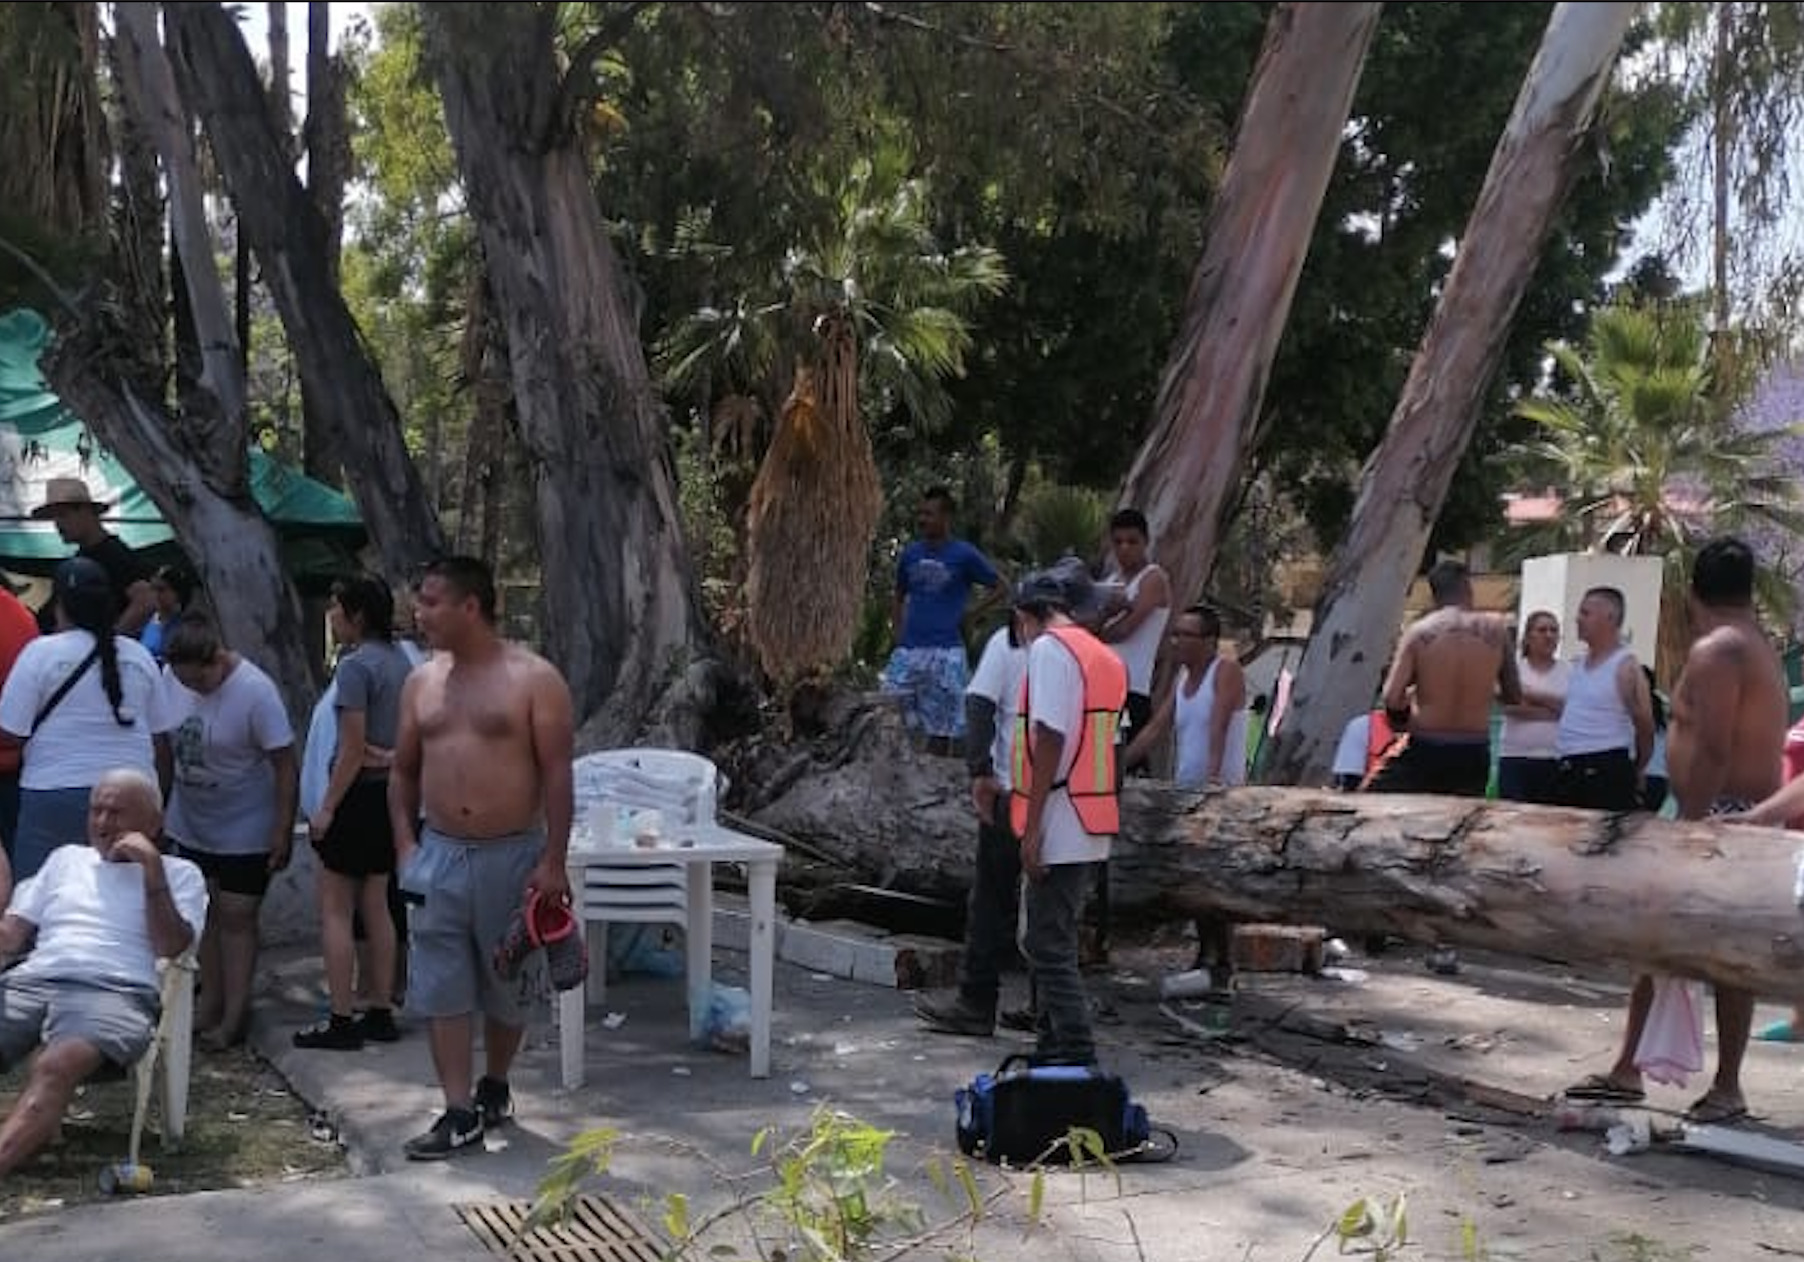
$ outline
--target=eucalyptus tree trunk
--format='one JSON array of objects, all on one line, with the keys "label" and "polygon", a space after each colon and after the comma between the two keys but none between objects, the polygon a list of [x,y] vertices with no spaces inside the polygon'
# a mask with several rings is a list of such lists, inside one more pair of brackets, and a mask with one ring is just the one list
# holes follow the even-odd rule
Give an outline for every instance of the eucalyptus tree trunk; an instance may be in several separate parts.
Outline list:
[{"label": "eucalyptus tree trunk", "polygon": [[[343,204],[351,166],[346,74],[342,58],[331,52],[329,5],[322,0],[308,4],[306,70],[307,109],[302,138],[307,158],[307,190],[323,222],[328,273],[333,285],[339,283],[344,219]],[[303,467],[310,476],[336,484],[341,476],[339,454],[333,447],[329,414],[304,383],[302,387]]]},{"label": "eucalyptus tree trunk", "polygon": [[182,256],[182,273],[200,350],[201,370],[177,416],[140,397],[119,378],[118,329],[97,311],[62,342],[47,366],[50,379],[149,495],[182,542],[212,594],[222,632],[230,645],[256,660],[281,685],[292,716],[304,717],[315,690],[300,630],[298,601],[282,565],[276,533],[254,500],[249,489],[246,397],[237,344],[207,226],[195,153],[172,72],[157,36],[157,7],[143,2],[115,5],[121,86],[136,124],[152,139],[161,158],[168,186],[173,234]]},{"label": "eucalyptus tree trunk", "polygon": [[[554,42],[555,12],[545,5],[421,4],[429,52],[507,343],[520,433],[533,467],[547,654],[565,674],[590,740],[621,744],[639,730],[699,635],[695,589],[686,554],[665,415],[651,385],[639,336],[625,300],[622,269],[605,231],[576,122],[582,103],[560,72]],[[572,57],[572,75],[581,76],[600,48]]]},{"label": "eucalyptus tree trunk", "polygon": [[[1776,998],[1804,999],[1804,928],[1794,894],[1798,836],[1782,830],[1447,797],[1352,793],[1251,786],[1205,794],[1151,781],[1130,780],[1122,795],[1123,826],[1109,861],[1111,914],[1119,924],[1179,923],[1214,913],[1249,921],[1331,926],[1346,936],[1387,933],[1417,941],[1468,945],[1571,964],[1618,965],[1701,978]],[[832,766],[810,752],[749,750],[753,761],[730,770],[750,791],[740,808],[751,823],[791,841],[796,888],[829,890],[856,883],[961,905],[973,876],[973,817],[964,769],[954,760],[919,758],[893,715],[868,710],[850,727],[846,761]]]},{"label": "eucalyptus tree trunk", "polygon": [[[157,153],[153,142],[128,109],[115,105],[109,116],[118,175],[114,194],[112,252],[122,321],[127,328],[126,363],[120,367],[126,381],[140,398],[157,404],[168,401],[172,360],[170,344],[170,281],[165,262],[166,215]],[[109,40],[105,51],[114,81],[119,82],[118,40]]]},{"label": "eucalyptus tree trunk", "polygon": [[272,118],[249,51],[235,22],[218,3],[186,3],[165,6],[169,36],[184,91],[202,120],[238,212],[239,231],[255,253],[293,350],[301,379],[318,415],[328,420],[330,445],[340,455],[355,499],[391,582],[404,582],[422,563],[443,552],[443,537],[420,476],[405,446],[400,418],[370,352],[335,283],[325,224],[285,157],[286,145]]},{"label": "eucalyptus tree trunk", "polygon": [[512,416],[512,388],[505,340],[486,277],[479,275],[470,284],[460,356],[461,373],[472,394],[473,408],[466,432],[457,537],[459,550],[476,554],[493,569],[499,561],[502,512],[507,469],[506,437],[515,428]]},{"label": "eucalyptus tree trunk", "polygon": [[1111,865],[1111,904],[1144,920],[1222,911],[1243,919],[1331,925],[1346,935],[1390,932],[1422,942],[1441,941],[1578,964],[1612,964],[1706,980],[1775,998],[1804,999],[1804,934],[1796,899],[1797,835],[1776,829],[1444,797],[1336,793],[1254,787],[1204,795],[1153,786],[1129,793],[1127,819],[1133,843],[1118,843]]},{"label": "eucalyptus tree trunk", "polygon": [[1437,307],[1383,441],[1366,462],[1351,523],[1333,557],[1315,608],[1311,637],[1294,683],[1290,712],[1277,738],[1264,777],[1278,783],[1324,783],[1339,734],[1348,718],[1369,708],[1387,657],[1400,632],[1400,612],[1505,348],[1513,317],[1572,181],[1589,156],[1588,132],[1629,24],[1640,6],[1632,3],[1561,3],[1555,10],[1498,146]]},{"label": "eucalyptus tree trunk", "polygon": [[1126,479],[1121,501],[1145,511],[1180,607],[1203,594],[1255,435],[1270,369],[1340,146],[1357,83],[1382,5],[1282,3],[1272,13],[1221,186],[1210,215],[1204,253],[1192,279],[1179,338],[1162,376],[1154,426]]}]

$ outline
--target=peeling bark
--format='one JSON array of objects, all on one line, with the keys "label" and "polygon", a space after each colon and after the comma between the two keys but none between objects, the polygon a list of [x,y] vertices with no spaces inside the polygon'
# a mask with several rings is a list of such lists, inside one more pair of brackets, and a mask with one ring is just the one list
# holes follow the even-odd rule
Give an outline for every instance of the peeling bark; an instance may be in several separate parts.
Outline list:
[{"label": "peeling bark", "polygon": [[1281,783],[1323,783],[1343,724],[1369,707],[1391,647],[1400,633],[1399,616],[1460,460],[1469,444],[1507,343],[1511,324],[1572,181],[1583,164],[1589,127],[1637,4],[1561,3],[1555,10],[1496,151],[1443,291],[1384,439],[1366,463],[1351,522],[1333,557],[1315,608],[1312,635],[1294,683],[1290,715],[1275,742],[1266,778]]},{"label": "peeling bark", "polygon": [[[307,109],[302,138],[307,157],[307,190],[324,224],[328,276],[335,287],[340,281],[345,196],[352,160],[349,132],[346,72],[342,58],[331,53],[329,7],[321,0],[308,4],[306,69]],[[335,484],[341,481],[340,453],[333,447],[330,415],[302,383],[303,468],[312,477]]]},{"label": "peeling bark", "polygon": [[[1804,999],[1804,920],[1793,891],[1801,855],[1799,835],[1774,829],[1428,796],[1349,794],[1255,786],[1205,794],[1134,780],[1123,793],[1123,827],[1110,863],[1111,911],[1119,924],[1182,921],[1204,912],[1277,923],[1326,924],[1347,935],[1387,932],[1422,942],[1439,941],[1570,963],[1620,965],[1712,981],[1778,999]],[[816,761],[776,802],[738,801],[740,813],[836,860],[850,881],[960,902],[971,878],[977,835],[961,764],[912,752],[900,732],[881,725],[855,759],[836,769]],[[766,750],[759,772],[776,769],[790,751]]]},{"label": "peeling bark", "polygon": [[1804,998],[1804,919],[1794,894],[1800,839],[1784,830],[1451,798],[1353,794],[1252,787],[1206,795],[1161,787],[1129,789],[1126,804],[1131,843],[1119,843],[1111,869],[1111,900],[1139,916],[1186,916],[1199,911],[1225,911],[1245,918],[1331,925],[1347,934],[1388,931],[1420,941],[1438,940],[1575,963],[1615,963],[1748,989],[1770,998]]},{"label": "peeling bark", "polygon": [[1382,5],[1376,3],[1278,4],[1271,17],[1219,193],[1209,216],[1204,253],[1191,282],[1181,331],[1161,381],[1154,426],[1125,482],[1121,502],[1146,512],[1173,585],[1176,608],[1202,596],[1251,450],[1269,373],[1340,146],[1357,83]]},{"label": "peeling bark", "polygon": [[391,582],[403,583],[419,566],[444,551],[443,537],[419,473],[405,447],[399,414],[358,328],[334,282],[325,226],[314,204],[285,159],[287,147],[274,124],[250,54],[235,23],[217,3],[166,5],[166,20],[183,88],[203,122],[237,208],[239,232],[250,244],[279,313],[315,415],[326,420],[331,448],[340,454],[353,495]]},{"label": "peeling bark", "polygon": [[194,148],[167,59],[157,37],[156,10],[151,4],[127,3],[115,6],[121,84],[135,123],[157,146],[169,187],[173,241],[180,257],[183,292],[201,358],[201,372],[172,415],[121,384],[122,345],[128,334],[110,322],[105,307],[88,311],[80,328],[67,330],[45,366],[48,378],[145,490],[188,551],[209,591],[214,592],[217,616],[226,642],[259,662],[281,686],[292,718],[303,723],[316,691],[301,633],[298,601],[281,563],[276,533],[249,492],[245,387],[235,338],[205,219]]},{"label": "peeling bark", "polygon": [[555,59],[553,8],[518,3],[421,5],[429,53],[508,346],[520,434],[534,469],[547,653],[565,675],[591,740],[626,744],[639,729],[702,636],[695,586],[686,555],[666,419],[650,380],[639,336],[626,299],[626,277],[604,228],[572,107]]}]

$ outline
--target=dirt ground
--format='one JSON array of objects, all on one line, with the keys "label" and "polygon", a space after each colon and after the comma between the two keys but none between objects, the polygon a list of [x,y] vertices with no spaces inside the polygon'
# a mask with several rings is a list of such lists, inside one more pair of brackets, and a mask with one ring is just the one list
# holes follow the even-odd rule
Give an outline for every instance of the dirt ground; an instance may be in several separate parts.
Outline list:
[{"label": "dirt ground", "polygon": [[[154,1172],[151,1196],[338,1177],[348,1171],[337,1137],[323,1131],[316,1138],[307,1107],[269,1065],[249,1049],[241,1048],[219,1053],[197,1053],[193,1065],[186,1136],[178,1152],[164,1152],[160,1145],[160,1092],[154,1093],[140,1157]],[[105,1199],[98,1180],[102,1169],[127,1159],[135,1095],[133,1080],[125,1079],[85,1086],[66,1117],[61,1138],[26,1170],[0,1183],[0,1220]],[[10,1111],[24,1081],[22,1072],[0,1077],[0,1111]]]},{"label": "dirt ground", "polygon": [[[1256,1151],[1268,1173],[1244,1193],[1284,1205],[1273,1171],[1293,1171],[1313,1186],[1318,1218],[1321,1188],[1338,1188],[1345,1204],[1403,1194],[1410,1201],[1412,1256],[1575,1259],[1630,1262],[1702,1257],[1804,1257],[1804,1146],[1795,1150],[1795,1170],[1684,1152],[1671,1143],[1612,1157],[1597,1131],[1560,1129],[1554,1110],[1561,1087],[1609,1066],[1616,1047],[1629,977],[1468,951],[1456,977],[1429,973],[1420,946],[1396,945],[1378,957],[1348,957],[1351,981],[1283,974],[1243,975],[1228,1013],[1200,1000],[1161,1002],[1155,980],[1189,966],[1190,947],[1169,938],[1115,947],[1108,968],[1089,978],[1109,1040],[1129,1049],[1150,1111],[1197,1138],[1187,1159],[1231,1173]],[[1752,1117],[1738,1130],[1789,1142],[1804,1138],[1804,1046],[1754,1042],[1743,1074]],[[1714,1022],[1707,1019],[1706,1072],[1684,1087],[1650,1086],[1645,1114],[1657,1130],[1676,1128],[1682,1110],[1704,1090],[1715,1067]],[[1784,1007],[1763,1004],[1755,1029],[1785,1014]]]}]

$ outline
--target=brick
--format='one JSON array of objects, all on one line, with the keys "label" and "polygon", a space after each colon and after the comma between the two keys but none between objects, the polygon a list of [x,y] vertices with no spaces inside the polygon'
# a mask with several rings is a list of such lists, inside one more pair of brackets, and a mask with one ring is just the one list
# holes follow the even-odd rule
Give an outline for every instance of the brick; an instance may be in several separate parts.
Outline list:
[{"label": "brick", "polygon": [[1322,965],[1325,930],[1318,926],[1296,926],[1273,924],[1242,924],[1234,927],[1231,951],[1232,964],[1235,971],[1253,973],[1317,973]]}]

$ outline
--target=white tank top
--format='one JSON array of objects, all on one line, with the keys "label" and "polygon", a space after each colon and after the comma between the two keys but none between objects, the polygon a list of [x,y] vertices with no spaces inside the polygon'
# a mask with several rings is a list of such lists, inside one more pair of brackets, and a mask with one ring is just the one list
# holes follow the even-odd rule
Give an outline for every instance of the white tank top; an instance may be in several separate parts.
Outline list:
[{"label": "white tank top", "polygon": [[[1154,663],[1170,614],[1169,604],[1152,610],[1127,638],[1111,646],[1126,668],[1128,675],[1128,690],[1150,696]],[[1140,570],[1125,586],[1124,595],[1130,606],[1137,595],[1142,581],[1160,567],[1150,563]]]},{"label": "white tank top", "polygon": [[1570,674],[1556,741],[1557,755],[1566,757],[1622,750],[1634,755],[1635,735],[1632,717],[1621,696],[1615,679],[1620,662],[1630,651],[1626,646],[1616,649],[1594,667],[1587,662],[1575,663]]},{"label": "white tank top", "polygon": [[[1173,723],[1176,746],[1176,782],[1180,787],[1199,788],[1204,786],[1213,757],[1210,741],[1210,719],[1215,706],[1215,691],[1218,657],[1210,662],[1194,695],[1186,697],[1189,670],[1180,670],[1175,681],[1175,710]],[[1243,706],[1230,717],[1225,737],[1226,753],[1222,760],[1220,778],[1225,785],[1240,785],[1246,782],[1246,738],[1247,712]]]}]

